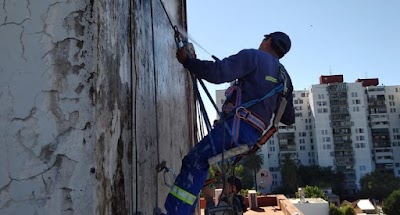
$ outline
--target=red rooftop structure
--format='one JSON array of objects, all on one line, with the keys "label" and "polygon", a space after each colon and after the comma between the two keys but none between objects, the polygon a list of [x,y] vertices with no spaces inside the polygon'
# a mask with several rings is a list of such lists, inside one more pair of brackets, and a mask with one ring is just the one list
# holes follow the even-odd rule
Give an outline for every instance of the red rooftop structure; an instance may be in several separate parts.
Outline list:
[{"label": "red rooftop structure", "polygon": [[361,82],[363,87],[371,86],[375,86],[379,85],[379,79],[377,78],[374,78],[370,79],[357,79],[356,82]]},{"label": "red rooftop structure", "polygon": [[331,75],[327,76],[321,75],[320,78],[320,84],[324,84],[337,83],[343,83],[343,75]]}]

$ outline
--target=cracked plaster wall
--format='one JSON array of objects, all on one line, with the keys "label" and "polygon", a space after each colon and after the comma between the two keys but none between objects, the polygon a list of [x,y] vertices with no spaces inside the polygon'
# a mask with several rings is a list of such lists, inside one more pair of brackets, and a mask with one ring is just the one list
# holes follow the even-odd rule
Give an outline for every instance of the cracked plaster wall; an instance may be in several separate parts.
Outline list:
[{"label": "cracked plaster wall", "polygon": [[[144,1],[136,0],[127,1],[93,0],[80,1],[62,0],[44,0],[39,2],[0,0],[0,100],[0,214],[144,214],[151,214],[154,207],[162,207],[169,188],[163,185],[163,175],[155,173],[155,166],[163,160],[177,172],[181,166],[180,160],[193,142],[193,99],[191,95],[191,85],[187,74],[175,60],[175,45],[172,31],[159,0]],[[177,14],[169,15],[185,24],[185,1],[177,0],[166,2],[176,8]]]}]

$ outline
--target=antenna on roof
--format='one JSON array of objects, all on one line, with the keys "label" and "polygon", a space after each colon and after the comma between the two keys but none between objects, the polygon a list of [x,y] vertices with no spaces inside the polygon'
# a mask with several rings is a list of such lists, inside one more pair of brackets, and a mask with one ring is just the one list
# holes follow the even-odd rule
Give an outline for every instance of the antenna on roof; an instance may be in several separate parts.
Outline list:
[{"label": "antenna on roof", "polygon": [[331,65],[329,65],[329,74],[332,75],[332,72]]}]

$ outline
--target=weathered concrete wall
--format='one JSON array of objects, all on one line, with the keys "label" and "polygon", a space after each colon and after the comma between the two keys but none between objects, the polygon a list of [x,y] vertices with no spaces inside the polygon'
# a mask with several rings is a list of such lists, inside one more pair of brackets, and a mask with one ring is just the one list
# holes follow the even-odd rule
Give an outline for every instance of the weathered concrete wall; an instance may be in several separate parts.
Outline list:
[{"label": "weathered concrete wall", "polygon": [[[179,171],[181,158],[193,142],[193,112],[190,82],[186,73],[175,59],[175,48],[173,33],[159,0],[146,1],[134,0],[128,1],[94,0],[78,1],[62,0],[58,1],[46,0],[38,2],[1,0],[0,16],[0,210],[1,214],[152,214],[154,207],[162,207],[168,188],[162,185],[163,177],[155,171],[155,166],[164,159],[168,166]],[[165,2],[173,5],[178,13],[170,15],[185,24],[184,0]]]}]

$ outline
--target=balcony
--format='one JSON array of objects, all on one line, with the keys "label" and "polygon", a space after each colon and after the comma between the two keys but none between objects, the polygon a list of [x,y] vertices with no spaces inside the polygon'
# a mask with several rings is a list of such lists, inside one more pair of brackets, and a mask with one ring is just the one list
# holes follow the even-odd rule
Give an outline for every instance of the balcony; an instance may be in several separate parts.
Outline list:
[{"label": "balcony", "polygon": [[294,140],[295,138],[295,133],[293,132],[284,132],[286,133],[281,132],[283,133],[278,133],[278,137],[280,140],[283,139]]},{"label": "balcony", "polygon": [[335,100],[330,100],[330,103],[331,107],[334,106],[346,106],[346,107],[348,106],[347,99],[343,99],[339,100],[337,99],[333,99]]}]

